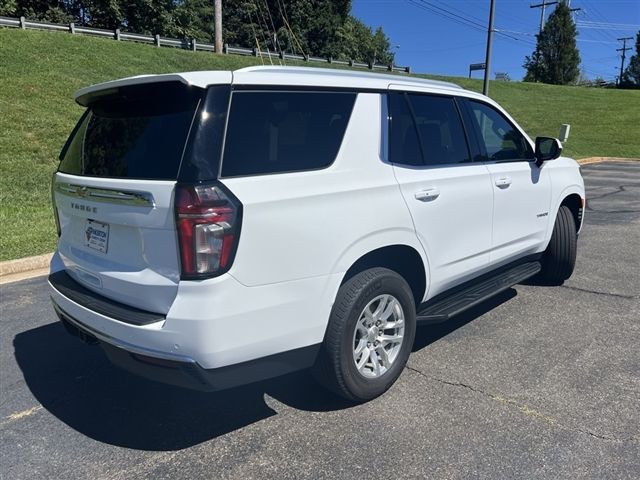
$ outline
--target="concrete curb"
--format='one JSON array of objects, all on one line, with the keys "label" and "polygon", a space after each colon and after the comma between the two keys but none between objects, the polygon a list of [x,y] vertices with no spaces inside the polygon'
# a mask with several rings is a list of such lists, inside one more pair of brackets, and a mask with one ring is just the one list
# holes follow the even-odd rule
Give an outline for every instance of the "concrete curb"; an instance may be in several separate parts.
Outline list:
[{"label": "concrete curb", "polygon": [[0,277],[44,268],[48,267],[53,254],[47,254],[0,262]]},{"label": "concrete curb", "polygon": [[40,255],[13,260],[0,262],[0,285],[38,276],[47,274],[51,258],[53,253]]},{"label": "concrete curb", "polygon": [[640,159],[636,158],[629,158],[607,157],[590,157],[577,160],[580,165],[586,165],[595,163],[616,162],[639,162]]},{"label": "concrete curb", "polygon": [[[8,283],[37,276],[46,274],[53,253],[1,262],[0,263],[0,284]],[[640,159],[628,158],[606,157],[590,157],[577,160],[580,165],[609,162],[640,162]]]}]

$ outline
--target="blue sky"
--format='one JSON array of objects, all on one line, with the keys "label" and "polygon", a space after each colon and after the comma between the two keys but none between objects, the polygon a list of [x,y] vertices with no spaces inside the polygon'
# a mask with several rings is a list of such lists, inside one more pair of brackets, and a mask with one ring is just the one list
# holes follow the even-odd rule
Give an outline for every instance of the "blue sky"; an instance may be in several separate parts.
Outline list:
[{"label": "blue sky", "polygon": [[[486,43],[486,30],[460,23],[460,17],[482,25],[487,25],[490,0],[353,0],[353,14],[372,27],[382,26],[394,45],[400,45],[396,50],[396,63],[403,66],[410,65],[414,71],[447,75],[468,76],[468,64],[484,62]],[[582,61],[581,66],[589,78],[599,76],[612,81],[619,72],[620,56],[616,49],[622,46],[616,38],[634,36],[640,28],[640,0],[571,0],[571,8],[583,8],[574,16],[579,26],[578,45]],[[528,5],[542,2],[537,0],[496,0],[495,28],[515,38],[495,34],[492,61],[492,72],[507,72],[513,80],[520,80],[524,74],[522,66],[525,56],[533,52],[540,21],[540,9],[531,9]],[[431,12],[424,4],[443,8],[457,16],[457,22]],[[482,71],[474,72],[474,77],[482,78]],[[547,8],[547,17],[555,7],[551,6]],[[634,40],[627,44],[634,47]],[[635,54],[633,50],[626,55]]]}]

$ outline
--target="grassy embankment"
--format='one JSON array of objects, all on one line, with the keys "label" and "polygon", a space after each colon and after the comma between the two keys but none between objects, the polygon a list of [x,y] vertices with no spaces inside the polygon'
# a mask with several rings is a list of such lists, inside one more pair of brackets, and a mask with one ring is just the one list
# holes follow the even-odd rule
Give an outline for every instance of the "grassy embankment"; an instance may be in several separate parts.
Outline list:
[{"label": "grassy embankment", "polygon": [[[73,92],[83,86],[116,78],[140,74],[213,69],[235,69],[260,63],[260,59],[230,55],[225,56],[202,52],[191,52],[61,33],[0,29],[0,261],[48,252],[54,248],[55,234],[49,200],[49,185],[51,174],[56,169],[58,152],[82,110],[72,99]],[[545,135],[556,136],[560,123],[571,123],[571,136],[565,147],[566,154],[577,157],[600,156],[640,157],[640,91],[620,91],[531,84],[492,82],[490,95],[503,105],[532,136]],[[444,78],[474,90],[481,90],[481,81],[462,78]]]}]

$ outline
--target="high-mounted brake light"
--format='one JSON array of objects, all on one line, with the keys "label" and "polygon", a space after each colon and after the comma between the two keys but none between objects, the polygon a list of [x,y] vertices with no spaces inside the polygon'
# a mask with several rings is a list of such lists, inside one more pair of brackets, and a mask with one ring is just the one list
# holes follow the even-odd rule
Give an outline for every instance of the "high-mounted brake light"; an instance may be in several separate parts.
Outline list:
[{"label": "high-mounted brake light", "polygon": [[217,183],[196,185],[180,185],[176,186],[175,206],[182,270],[182,278],[204,278],[219,275],[227,271],[231,266],[239,238],[241,204],[233,195]]}]

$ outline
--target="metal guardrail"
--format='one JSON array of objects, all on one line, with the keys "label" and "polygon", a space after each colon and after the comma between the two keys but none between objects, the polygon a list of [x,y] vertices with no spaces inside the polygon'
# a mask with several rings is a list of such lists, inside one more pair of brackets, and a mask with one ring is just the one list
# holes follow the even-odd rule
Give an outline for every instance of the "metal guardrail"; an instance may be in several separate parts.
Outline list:
[{"label": "metal guardrail", "polygon": [[[57,24],[32,20],[28,20],[24,17],[17,18],[0,16],[0,27],[11,27],[23,29],[36,29],[41,30],[64,31],[74,34],[97,36],[111,38],[117,41],[131,41],[152,44],[158,47],[168,47],[199,51],[215,52],[215,46],[211,44],[198,42],[194,39],[181,39],[142,34],[130,32],[123,32],[119,29],[111,30],[81,26],[77,26],[73,23],[67,24]],[[259,57],[276,58],[283,60],[293,60],[320,63],[326,63],[346,66],[354,68],[365,68],[371,70],[382,70],[394,72],[411,72],[410,67],[357,62],[353,60],[347,60],[300,55],[290,53],[233,46],[225,44],[221,53]]]}]

